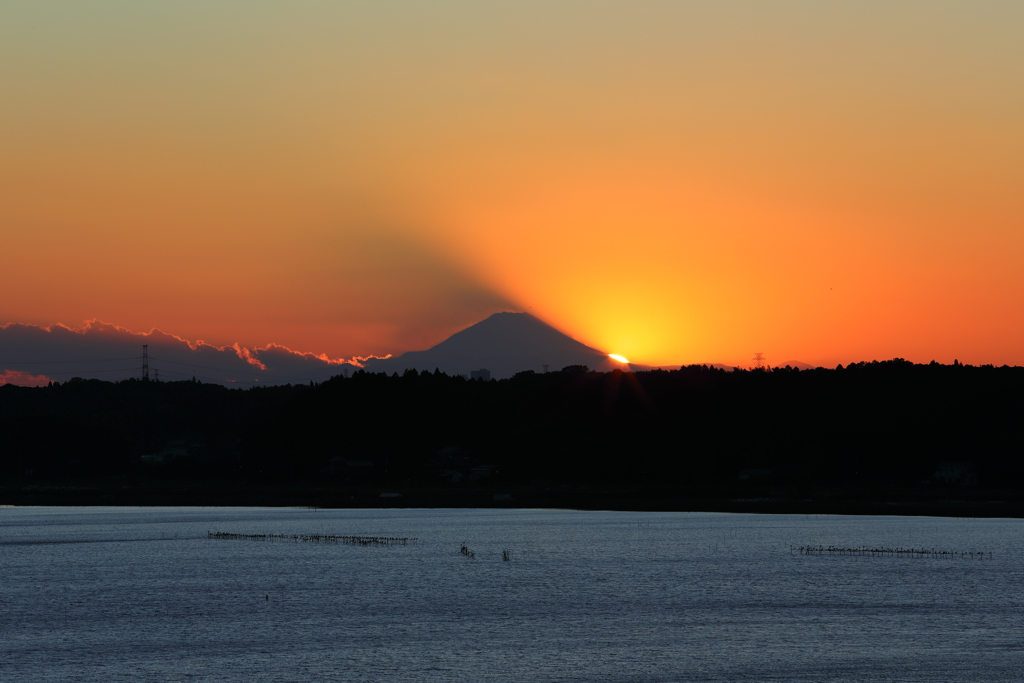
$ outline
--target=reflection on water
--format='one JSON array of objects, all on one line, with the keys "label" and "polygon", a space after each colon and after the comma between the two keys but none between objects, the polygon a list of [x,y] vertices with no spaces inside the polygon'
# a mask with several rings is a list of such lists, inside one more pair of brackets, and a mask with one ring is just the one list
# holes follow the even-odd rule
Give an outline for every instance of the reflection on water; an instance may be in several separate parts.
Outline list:
[{"label": "reflection on water", "polygon": [[[1022,574],[1024,523],[1013,520],[496,510],[352,510],[109,508],[7,508],[0,510],[0,679],[16,680],[445,680],[652,681],[679,680],[934,681],[1019,680],[1024,649]],[[854,548],[936,548],[987,553],[984,559],[799,553],[790,548],[811,546]],[[279,542],[211,539],[208,532],[251,535],[417,538],[407,545]]]}]

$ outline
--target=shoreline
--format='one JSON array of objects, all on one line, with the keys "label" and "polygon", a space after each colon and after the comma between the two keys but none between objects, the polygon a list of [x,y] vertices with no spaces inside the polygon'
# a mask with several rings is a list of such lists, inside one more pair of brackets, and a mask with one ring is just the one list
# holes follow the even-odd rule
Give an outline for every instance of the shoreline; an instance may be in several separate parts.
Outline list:
[{"label": "shoreline", "polygon": [[651,512],[714,512],[780,514],[876,515],[994,518],[1024,518],[1024,493],[1016,490],[962,489],[912,489],[820,488],[797,491],[750,489],[703,490],[650,486],[609,487],[589,486],[533,486],[448,489],[410,486],[382,486],[334,487],[298,482],[288,485],[154,482],[131,485],[112,482],[44,482],[29,484],[0,485],[0,506],[25,506],[84,507],[107,506],[176,507],[300,507],[334,509],[357,508],[474,508],[507,509],[533,508]]}]

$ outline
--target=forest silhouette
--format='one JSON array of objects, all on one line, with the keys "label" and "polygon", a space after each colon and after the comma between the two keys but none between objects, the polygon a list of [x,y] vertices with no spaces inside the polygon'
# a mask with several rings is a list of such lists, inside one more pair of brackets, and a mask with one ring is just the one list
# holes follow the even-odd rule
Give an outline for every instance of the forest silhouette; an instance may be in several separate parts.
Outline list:
[{"label": "forest silhouette", "polygon": [[595,372],[578,365],[547,373],[522,372],[504,381],[471,380],[438,372],[373,373],[361,371],[317,384],[235,389],[197,382],[75,380],[40,388],[0,386],[0,427],[4,435],[0,467],[2,503],[156,503],[350,505],[552,505],[620,508],[834,510],[910,512],[953,510],[956,500],[969,502],[972,514],[1024,514],[1024,434],[1018,425],[1024,402],[1024,368],[913,363],[896,359],[823,369],[724,370],[706,366],[639,372]]}]

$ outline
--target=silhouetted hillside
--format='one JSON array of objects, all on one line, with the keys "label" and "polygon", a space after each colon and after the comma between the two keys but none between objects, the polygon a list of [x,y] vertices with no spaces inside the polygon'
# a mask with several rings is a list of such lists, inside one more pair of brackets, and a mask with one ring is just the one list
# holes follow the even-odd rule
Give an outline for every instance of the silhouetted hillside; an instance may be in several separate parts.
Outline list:
[{"label": "silhouetted hillside", "polygon": [[5,486],[25,487],[47,481],[121,477],[130,481],[219,481],[240,486],[314,486],[344,490],[397,489],[457,492],[468,489],[549,491],[584,486],[611,492],[626,487],[655,487],[689,497],[710,495],[811,501],[824,490],[888,496],[887,490],[961,496],[1009,498],[1024,492],[1024,433],[1018,426],[1024,403],[1024,368],[916,365],[898,359],[829,370],[726,371],[698,365],[670,371],[597,373],[578,366],[547,373],[524,372],[504,381],[474,381],[441,373],[408,371],[401,376],[361,372],[315,385],[234,390],[191,382],[72,382],[45,388],[0,387],[0,426],[5,434],[0,469]]},{"label": "silhouetted hillside", "polygon": [[[77,379],[45,387],[33,388],[10,385],[0,386],[0,433],[5,434],[0,448],[0,477],[28,482],[110,476],[136,476],[149,473],[157,476],[236,477],[244,475],[244,461],[240,450],[241,438],[263,420],[278,419],[287,401],[310,387],[302,385],[238,389],[192,381],[172,382],[145,382],[133,379],[117,383]],[[142,459],[166,453],[168,457]]]},{"label": "silhouetted hillside", "polygon": [[402,472],[430,461],[444,446],[458,446],[478,462],[497,465],[504,476],[519,482],[668,482],[715,485],[735,484],[743,470],[759,470],[758,480],[785,483],[930,485],[940,462],[967,461],[979,481],[990,484],[1019,483],[1024,436],[1016,426],[1024,400],[1024,368],[921,366],[898,360],[831,370],[720,371],[702,366],[640,373],[566,371],[544,374],[522,373],[504,382],[471,382],[441,374],[408,372],[403,378],[359,373],[351,378],[331,380],[288,403],[278,420],[262,425],[252,451],[279,467],[312,475],[333,457],[353,453]]}]

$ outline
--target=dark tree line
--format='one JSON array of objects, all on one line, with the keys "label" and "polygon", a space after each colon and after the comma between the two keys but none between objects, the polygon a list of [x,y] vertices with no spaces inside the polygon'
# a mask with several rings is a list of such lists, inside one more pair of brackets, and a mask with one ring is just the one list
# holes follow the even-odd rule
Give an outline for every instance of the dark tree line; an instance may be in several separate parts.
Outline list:
[{"label": "dark tree line", "polygon": [[[443,374],[407,372],[402,376],[360,372],[316,385],[234,389],[192,382],[80,381],[41,388],[0,387],[0,475],[9,480],[114,476],[349,485],[461,486],[656,485],[696,489],[712,487],[916,486],[969,485],[992,488],[1024,488],[1024,430],[1024,368],[930,364],[917,365],[900,359],[816,370],[728,371],[698,365],[671,371],[594,373],[579,366],[545,374],[521,373],[508,380],[481,382]],[[946,480],[935,475],[951,462]]]},{"label": "dark tree line", "polygon": [[309,387],[291,386],[233,390],[219,385],[196,382],[145,382],[133,379],[117,383],[77,379],[32,389],[7,385],[0,387],[0,475],[10,480],[57,480],[117,476],[136,476],[147,471],[141,458],[179,445],[186,457],[165,459],[167,474],[191,477],[238,477],[244,468],[240,447],[242,436],[261,420],[272,419],[292,397]]}]

